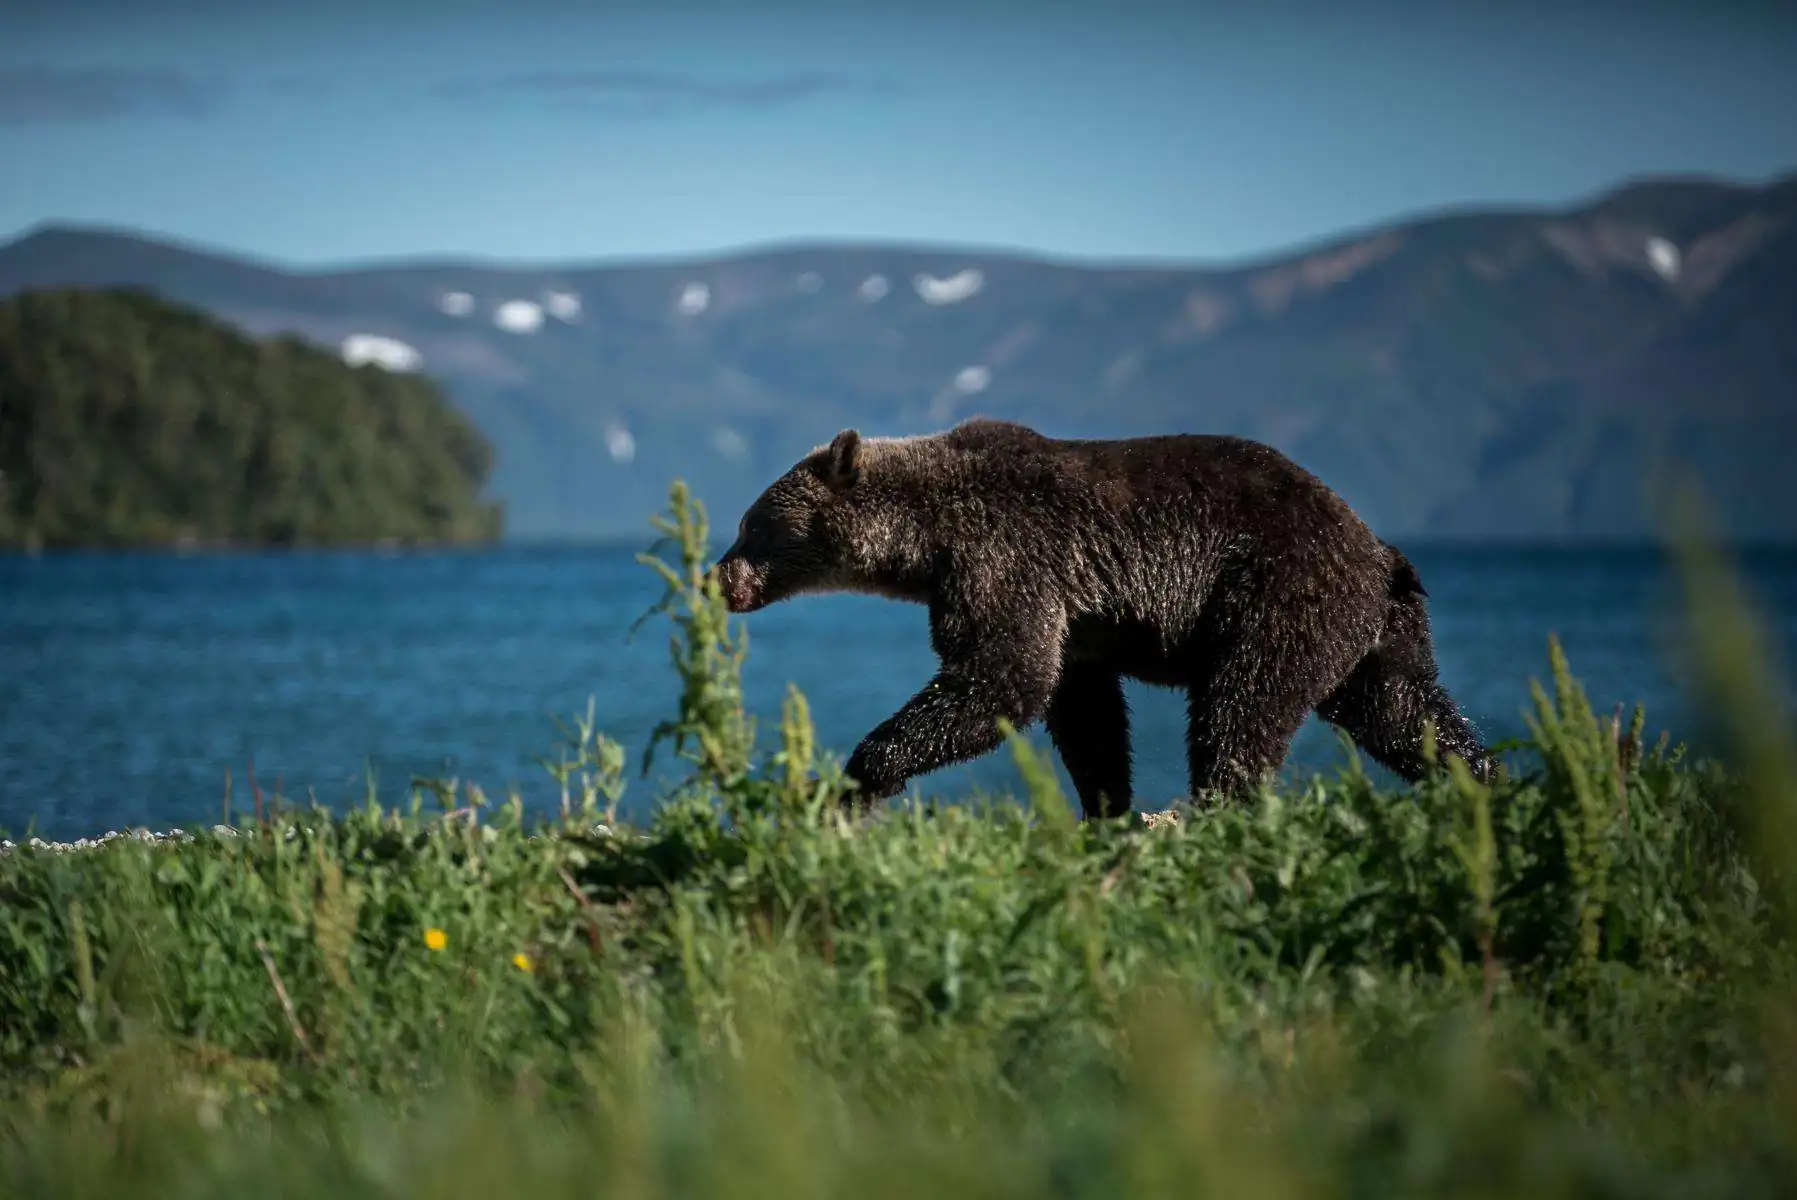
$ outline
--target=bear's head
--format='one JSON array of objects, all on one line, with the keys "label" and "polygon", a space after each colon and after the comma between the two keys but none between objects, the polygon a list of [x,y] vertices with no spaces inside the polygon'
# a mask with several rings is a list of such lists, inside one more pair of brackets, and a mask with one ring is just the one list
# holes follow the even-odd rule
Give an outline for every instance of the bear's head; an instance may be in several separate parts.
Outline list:
[{"label": "bear's head", "polygon": [[713,568],[731,613],[748,613],[801,593],[857,586],[858,550],[865,543],[866,508],[859,495],[865,449],[858,433],[853,428],[839,433],[828,446],[811,453],[765,490],[742,517],[736,539]]}]

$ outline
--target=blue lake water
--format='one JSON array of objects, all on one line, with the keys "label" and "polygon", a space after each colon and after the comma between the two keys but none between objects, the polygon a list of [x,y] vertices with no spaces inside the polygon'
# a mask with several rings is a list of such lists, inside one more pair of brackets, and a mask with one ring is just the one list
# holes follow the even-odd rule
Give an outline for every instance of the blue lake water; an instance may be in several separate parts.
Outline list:
[{"label": "blue lake water", "polygon": [[[363,799],[371,769],[387,802],[401,803],[413,774],[474,780],[496,797],[514,785],[533,806],[553,803],[554,784],[534,759],[556,745],[555,719],[579,715],[593,695],[601,727],[627,745],[634,764],[655,722],[672,713],[678,686],[669,664],[667,620],[655,617],[629,639],[627,628],[659,595],[660,583],[629,548],[510,548],[487,552],[198,556],[87,554],[0,557],[0,831],[70,838],[143,823],[157,829],[219,820],[228,769],[241,806],[248,763],[263,784],[334,805]],[[1652,730],[1700,740],[1674,647],[1683,622],[1676,583],[1652,553],[1423,549],[1412,552],[1427,584],[1444,680],[1489,738],[1520,736],[1530,677],[1548,680],[1547,638],[1557,633],[1596,706],[1644,701]],[[808,597],[750,616],[745,688],[771,742],[788,680],[808,693],[823,745],[842,754],[925,682],[933,668],[923,608],[863,597]],[[1183,699],[1175,693],[1133,687],[1139,808],[1184,794]],[[1797,554],[1755,554],[1741,561],[1752,595],[1773,626],[1787,688],[1797,613]],[[922,789],[945,795],[1013,786],[1015,769],[1003,751],[923,780]],[[1344,761],[1331,730],[1313,718],[1299,737],[1288,771],[1332,770]],[[633,779],[624,808],[643,804],[678,767],[663,757],[648,780]]]}]

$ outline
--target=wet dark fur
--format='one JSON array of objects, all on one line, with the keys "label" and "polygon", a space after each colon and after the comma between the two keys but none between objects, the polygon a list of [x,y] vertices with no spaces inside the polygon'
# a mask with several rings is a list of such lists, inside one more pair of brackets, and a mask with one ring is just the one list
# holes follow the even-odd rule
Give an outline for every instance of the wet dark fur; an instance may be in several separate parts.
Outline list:
[{"label": "wet dark fur", "polygon": [[1366,753],[1408,779],[1420,777],[1423,718],[1433,718],[1439,747],[1484,772],[1490,756],[1439,682],[1421,581],[1410,561],[1371,532],[1332,489],[1269,446],[1229,436],[1179,435],[1108,441],[1056,441],[1012,423],[976,419],[932,437],[883,441],[846,431],[777,480],[752,506],[716,570],[733,612],[747,612],[805,591],[858,590],[926,604],[940,669],[932,681],[858,745],[845,767],[870,802],[898,794],[910,779],[996,749],[1000,715],[1019,727],[1043,720],[1089,815],[1118,815],[1131,807],[1132,769],[1124,676],[1188,693],[1188,770],[1193,797],[1240,793],[1283,762],[1296,731],[1311,710],[1347,732]]}]

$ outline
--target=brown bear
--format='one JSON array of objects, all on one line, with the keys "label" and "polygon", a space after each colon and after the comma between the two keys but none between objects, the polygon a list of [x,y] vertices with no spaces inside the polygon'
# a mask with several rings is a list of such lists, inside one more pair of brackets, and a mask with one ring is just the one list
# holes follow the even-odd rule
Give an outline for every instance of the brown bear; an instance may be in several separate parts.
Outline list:
[{"label": "brown bear", "polygon": [[1313,710],[1406,780],[1422,777],[1424,719],[1433,720],[1438,748],[1488,775],[1495,764],[1439,681],[1421,580],[1406,557],[1374,534],[1333,490],[1273,447],[1230,435],[1168,435],[1116,440],[1054,440],[1020,424],[981,418],[930,436],[864,439],[852,428],[807,456],[757,498],[714,570],[730,611],[743,614],[808,591],[857,591],[925,604],[940,669],[923,689],[861,742],[844,767],[866,803],[898,795],[912,778],[988,753],[1001,745],[1000,716],[1021,728],[1042,719],[1088,816],[1123,816],[1132,806],[1132,762],[1123,677],[1186,690],[1188,771],[1193,800],[1241,794],[1283,763],[1295,733]]}]

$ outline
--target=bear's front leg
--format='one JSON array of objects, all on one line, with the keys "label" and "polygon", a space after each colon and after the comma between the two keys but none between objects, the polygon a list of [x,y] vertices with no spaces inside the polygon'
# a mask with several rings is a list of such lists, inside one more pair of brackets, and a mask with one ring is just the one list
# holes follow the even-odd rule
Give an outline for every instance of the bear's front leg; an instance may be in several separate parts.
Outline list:
[{"label": "bear's front leg", "polygon": [[1007,679],[1001,684],[946,668],[895,714],[867,735],[849,758],[844,771],[858,785],[856,800],[869,805],[901,793],[910,779],[989,753],[1003,743],[998,723],[1001,716],[1020,729],[1041,718],[1053,689],[1035,680]]},{"label": "bear's front leg", "polygon": [[980,618],[934,607],[931,631],[944,664],[932,681],[864,739],[845,764],[845,772],[858,786],[857,802],[870,805],[899,794],[910,779],[989,753],[1003,743],[998,726],[1001,716],[1020,729],[1042,718],[1056,687],[1060,669],[1060,621],[1028,612],[1006,614],[1007,619]]}]

